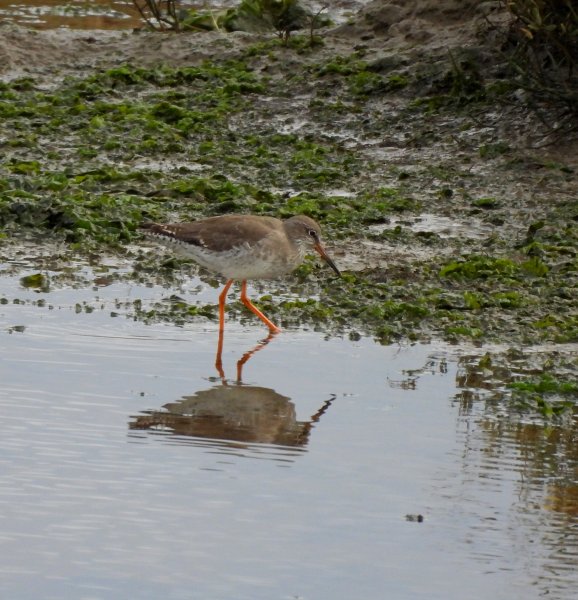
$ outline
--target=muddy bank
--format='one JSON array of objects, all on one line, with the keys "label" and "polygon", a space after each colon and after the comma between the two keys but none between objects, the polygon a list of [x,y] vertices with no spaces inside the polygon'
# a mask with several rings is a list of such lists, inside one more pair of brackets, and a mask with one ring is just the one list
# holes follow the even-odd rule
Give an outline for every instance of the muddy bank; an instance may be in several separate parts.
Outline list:
[{"label": "muddy bank", "polygon": [[[103,249],[132,256],[135,279],[186,280],[189,267],[147,250],[135,231],[141,219],[184,220],[231,211],[283,216],[303,212],[320,219],[345,278],[334,281],[313,262],[304,266],[290,282],[263,288],[262,307],[286,327],[308,325],[338,334],[373,336],[383,342],[440,338],[450,340],[511,345],[574,344],[578,341],[578,223],[576,142],[564,138],[551,145],[547,127],[523,104],[521,91],[503,83],[503,65],[495,53],[496,24],[503,18],[492,3],[449,2],[371,3],[349,22],[322,32],[312,45],[308,35],[295,35],[286,47],[276,37],[237,33],[182,34],[50,31],[37,32],[6,25],[0,29],[1,106],[0,219],[4,227],[3,258],[12,262],[24,239],[63,244],[63,248],[97,256]],[[146,318],[182,323],[208,314],[168,302]]]}]

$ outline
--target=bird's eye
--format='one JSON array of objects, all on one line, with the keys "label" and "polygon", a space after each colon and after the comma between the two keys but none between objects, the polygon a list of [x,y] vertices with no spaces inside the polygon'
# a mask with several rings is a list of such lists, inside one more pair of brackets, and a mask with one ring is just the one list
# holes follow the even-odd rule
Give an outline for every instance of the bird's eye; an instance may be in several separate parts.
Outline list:
[{"label": "bird's eye", "polygon": [[308,232],[309,236],[313,237],[311,238],[316,238],[317,236],[317,232],[315,230],[311,229],[309,229]]}]

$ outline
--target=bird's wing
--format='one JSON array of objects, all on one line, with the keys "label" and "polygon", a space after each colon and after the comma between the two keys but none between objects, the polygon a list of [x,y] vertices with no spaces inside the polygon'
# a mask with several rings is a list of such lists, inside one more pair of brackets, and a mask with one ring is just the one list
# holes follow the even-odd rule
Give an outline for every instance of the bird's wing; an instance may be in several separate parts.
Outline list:
[{"label": "bird's wing", "polygon": [[234,214],[220,217],[213,217],[191,223],[169,224],[163,224],[151,223],[143,224],[140,228],[150,235],[177,239],[183,242],[221,252],[225,252],[239,246],[247,244],[253,246],[273,233],[282,229],[281,222],[275,219],[264,217],[257,217],[253,218],[246,216],[242,218]]}]

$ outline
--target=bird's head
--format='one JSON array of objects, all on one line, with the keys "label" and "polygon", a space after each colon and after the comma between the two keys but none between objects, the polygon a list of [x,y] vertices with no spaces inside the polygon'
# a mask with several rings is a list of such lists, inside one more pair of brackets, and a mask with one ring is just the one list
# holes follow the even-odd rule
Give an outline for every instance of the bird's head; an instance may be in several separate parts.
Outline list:
[{"label": "bird's head", "polygon": [[328,254],[321,242],[321,229],[318,223],[310,217],[303,215],[299,215],[290,218],[284,223],[290,236],[299,246],[314,249],[334,271],[339,277],[341,274],[334,262]]}]

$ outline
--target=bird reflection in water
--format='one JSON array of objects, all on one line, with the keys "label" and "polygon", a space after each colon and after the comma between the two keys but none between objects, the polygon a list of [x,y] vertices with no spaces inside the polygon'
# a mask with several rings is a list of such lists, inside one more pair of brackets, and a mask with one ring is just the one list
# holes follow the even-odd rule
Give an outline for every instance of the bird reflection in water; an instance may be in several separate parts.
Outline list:
[{"label": "bird reflection in water", "polygon": [[219,335],[215,365],[221,380],[220,384],[205,390],[201,390],[176,402],[165,404],[161,410],[144,411],[129,423],[129,430],[145,430],[156,433],[185,437],[203,438],[231,442],[269,444],[296,447],[304,447],[307,443],[313,426],[327,410],[334,400],[335,396],[323,402],[318,410],[306,421],[298,421],[294,404],[289,397],[284,396],[269,388],[242,384],[242,368],[252,356],[267,346],[277,332],[272,332],[252,349],[244,353],[237,363],[236,381],[232,384],[226,379],[222,361],[223,333],[222,328]]},{"label": "bird reflection in water", "polygon": [[270,444],[286,446],[302,447],[307,444],[313,426],[327,410],[335,398],[334,396],[322,403],[321,407],[306,421],[297,420],[295,406],[291,399],[268,388],[243,384],[239,382],[233,384],[223,383],[206,390],[201,390],[190,396],[185,396],[179,401],[164,405],[164,410],[148,411],[134,419],[129,425],[130,430],[144,430],[172,434],[176,436],[189,436],[237,442]]},{"label": "bird reflection in water", "polygon": [[[237,363],[237,383],[241,383],[243,367],[248,360],[257,352],[263,349],[278,334],[275,332],[271,332],[266,338],[262,340],[253,348],[245,353]],[[219,333],[216,357],[215,362],[215,367],[223,382],[225,382],[225,374],[222,361],[223,341],[224,334],[222,329],[220,329]]]}]

